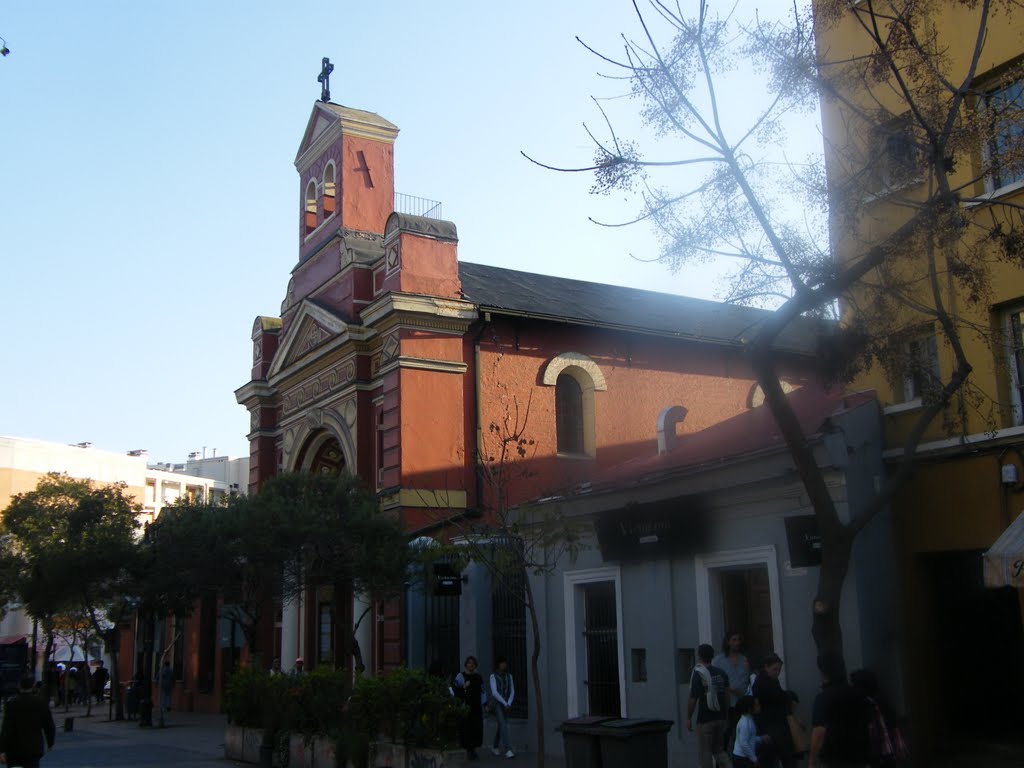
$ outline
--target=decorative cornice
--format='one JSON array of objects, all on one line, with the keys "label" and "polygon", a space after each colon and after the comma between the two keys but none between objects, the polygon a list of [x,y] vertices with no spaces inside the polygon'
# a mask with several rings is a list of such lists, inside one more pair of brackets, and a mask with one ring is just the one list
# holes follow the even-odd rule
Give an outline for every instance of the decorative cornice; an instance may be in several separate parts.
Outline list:
[{"label": "decorative cornice", "polygon": [[262,401],[275,400],[278,395],[277,389],[269,384],[266,380],[252,380],[235,391],[236,402],[244,405],[250,402],[257,401]]},{"label": "decorative cornice", "polygon": [[402,368],[434,371],[444,373],[464,374],[469,366],[462,362],[404,356],[400,356],[392,360],[382,363],[376,373],[378,375],[383,375],[394,369]]},{"label": "decorative cornice", "polygon": [[463,490],[435,490],[402,488],[381,496],[380,505],[382,511],[392,510],[400,507],[443,510],[448,509],[455,509],[462,510],[467,508],[467,493]]},{"label": "decorative cornice", "polygon": [[411,320],[412,317],[419,316],[443,319],[455,327],[465,327],[477,319],[478,315],[475,304],[463,300],[397,292],[391,292],[377,299],[363,310],[361,318],[365,326],[375,326],[389,315],[400,314]]}]

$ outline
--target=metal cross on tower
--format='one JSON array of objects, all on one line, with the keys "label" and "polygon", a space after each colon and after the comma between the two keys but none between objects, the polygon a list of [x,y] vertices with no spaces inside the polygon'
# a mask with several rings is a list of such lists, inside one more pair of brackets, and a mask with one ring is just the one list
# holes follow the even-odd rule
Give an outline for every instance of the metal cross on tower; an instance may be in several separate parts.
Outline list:
[{"label": "metal cross on tower", "polygon": [[321,101],[330,102],[329,78],[331,73],[335,67],[330,62],[328,57],[322,58],[322,67],[321,72],[318,76],[317,81],[322,85],[321,94]]}]

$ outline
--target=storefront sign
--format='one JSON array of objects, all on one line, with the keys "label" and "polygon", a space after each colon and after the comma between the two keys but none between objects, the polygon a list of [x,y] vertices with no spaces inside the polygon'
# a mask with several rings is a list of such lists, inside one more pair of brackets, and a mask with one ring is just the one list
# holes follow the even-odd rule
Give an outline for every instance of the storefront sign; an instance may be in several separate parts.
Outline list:
[{"label": "storefront sign", "polygon": [[794,569],[818,566],[821,562],[821,539],[815,515],[789,517],[785,518],[785,524],[790,560],[790,567]]},{"label": "storefront sign", "polygon": [[632,561],[669,558],[694,554],[705,549],[708,537],[708,524],[707,505],[702,497],[691,496],[645,504],[635,504],[622,509],[598,514],[595,525],[601,553],[605,561]]}]

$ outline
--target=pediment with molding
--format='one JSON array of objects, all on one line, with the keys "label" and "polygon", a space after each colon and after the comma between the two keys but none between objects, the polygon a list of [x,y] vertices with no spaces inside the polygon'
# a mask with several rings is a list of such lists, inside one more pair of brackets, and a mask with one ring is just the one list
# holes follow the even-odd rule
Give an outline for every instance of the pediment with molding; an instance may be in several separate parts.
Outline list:
[{"label": "pediment with molding", "polygon": [[337,116],[317,103],[312,110],[296,156],[296,162],[309,148],[339,120]]},{"label": "pediment with molding", "polygon": [[298,363],[314,359],[321,353],[345,343],[353,338],[365,338],[367,331],[360,326],[350,326],[345,320],[319,305],[307,299],[301,302],[282,340],[278,351],[268,373],[268,378],[272,378]]}]

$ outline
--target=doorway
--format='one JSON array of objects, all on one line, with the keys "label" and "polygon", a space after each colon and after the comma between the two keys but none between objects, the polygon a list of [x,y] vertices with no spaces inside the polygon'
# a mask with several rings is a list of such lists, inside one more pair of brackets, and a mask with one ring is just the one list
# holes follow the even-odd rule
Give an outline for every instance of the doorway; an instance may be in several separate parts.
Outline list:
[{"label": "doorway", "polygon": [[772,623],[770,592],[767,567],[763,565],[737,566],[719,569],[717,573],[722,597],[722,638],[738,632],[744,639],[745,653],[752,666],[756,667],[765,656],[774,650],[775,646]]},{"label": "doorway", "polygon": [[566,688],[567,715],[571,718],[583,715],[628,716],[625,698],[626,685],[624,673],[621,571],[618,566],[569,571],[564,574],[564,596]]},{"label": "doorway", "polygon": [[[946,673],[936,675],[939,688],[936,704],[939,710],[936,731],[951,741],[1022,742],[1020,723],[1024,720],[1024,657],[1021,653],[1024,643],[1019,595],[1013,588],[990,589],[983,585],[982,550],[960,551],[922,556],[929,586],[931,611],[931,631],[936,669],[944,669]],[[985,659],[992,667],[989,673],[972,673],[967,671],[976,659]]]},{"label": "doorway", "polygon": [[620,707],[618,630],[615,586],[614,582],[606,581],[584,585],[584,631],[587,671],[586,686],[590,715],[621,716]]},{"label": "doorway", "polygon": [[698,620],[698,632],[701,643],[710,643],[718,651],[727,632],[741,632],[746,642],[746,655],[752,666],[756,666],[766,654],[773,652],[785,659],[784,639],[782,631],[780,589],[776,552],[773,545],[739,550],[719,552],[695,558]]}]

